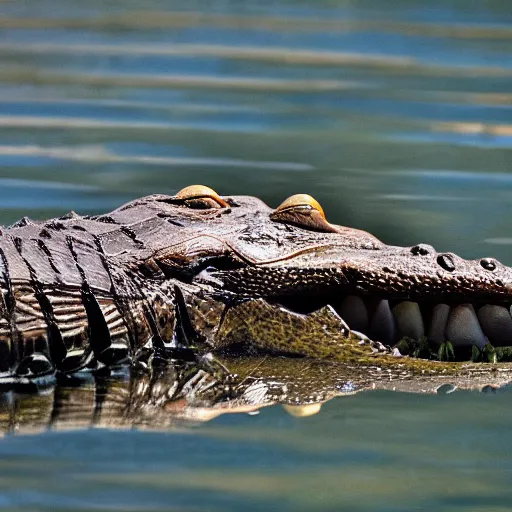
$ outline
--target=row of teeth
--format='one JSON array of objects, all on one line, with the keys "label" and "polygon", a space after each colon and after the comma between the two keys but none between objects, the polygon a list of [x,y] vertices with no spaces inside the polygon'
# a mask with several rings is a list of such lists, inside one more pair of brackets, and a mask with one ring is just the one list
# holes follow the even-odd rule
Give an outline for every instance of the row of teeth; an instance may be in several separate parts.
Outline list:
[{"label": "row of teeth", "polygon": [[358,296],[351,295],[346,297],[335,309],[351,329],[365,334],[371,339],[391,346],[404,337],[416,339],[426,336],[428,340],[440,345],[447,340],[454,346],[468,346],[475,345],[482,349],[488,341],[494,346],[505,346],[512,345],[512,323],[511,308],[499,305],[486,304],[476,308],[470,303],[454,305],[440,303],[433,306],[427,313],[423,313],[418,302],[404,301],[392,305],[388,300],[366,301]]}]

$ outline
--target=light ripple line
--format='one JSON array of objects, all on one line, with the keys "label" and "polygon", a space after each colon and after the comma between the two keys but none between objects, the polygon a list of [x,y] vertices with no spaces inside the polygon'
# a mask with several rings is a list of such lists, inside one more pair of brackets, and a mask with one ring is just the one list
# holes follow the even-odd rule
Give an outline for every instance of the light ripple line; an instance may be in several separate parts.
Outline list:
[{"label": "light ripple line", "polygon": [[0,186],[23,189],[27,187],[32,187],[41,189],[64,190],[96,191],[99,191],[98,187],[94,186],[77,183],[69,183],[50,181],[11,178],[0,178]]},{"label": "light ripple line", "polygon": [[41,146],[0,146],[0,156],[33,156],[101,163],[136,163],[154,165],[185,166],[226,167],[297,171],[311,171],[315,168],[310,164],[298,162],[256,161],[238,159],[207,157],[165,157],[146,155],[120,155],[109,151],[102,146],[97,145],[64,148],[60,147],[42,147]]},{"label": "light ripple line", "polygon": [[105,86],[148,88],[167,88],[172,87],[183,88],[216,89],[268,92],[316,92],[339,91],[368,89],[375,87],[367,83],[346,80],[328,79],[300,79],[258,78],[242,76],[186,75],[174,74],[136,74],[114,73],[103,74],[85,73],[63,73],[56,70],[35,70],[22,66],[4,66],[0,80],[4,83],[12,82],[17,83],[35,82],[39,85],[56,84],[60,85]]},{"label": "light ripple line", "polygon": [[15,54],[32,54],[75,55],[128,56],[132,57],[155,56],[196,57],[224,58],[247,61],[253,60],[298,65],[323,66],[354,66],[381,69],[393,69],[397,71],[427,71],[449,76],[511,76],[512,69],[505,67],[480,65],[444,64],[419,60],[413,57],[401,55],[377,54],[321,50],[295,49],[280,47],[232,46],[233,45],[176,43],[155,45],[149,44],[69,44],[51,43],[41,41],[33,43],[0,43],[0,53]]},{"label": "light ripple line", "polygon": [[512,28],[505,23],[465,23],[421,22],[410,20],[401,21],[390,19],[371,20],[354,18],[348,19],[315,15],[306,17],[302,16],[247,15],[208,13],[197,11],[184,11],[145,10],[114,13],[92,18],[49,17],[44,18],[4,16],[0,17],[0,28],[11,29],[47,29],[52,28],[100,30],[111,31],[113,27],[134,30],[150,30],[186,28],[217,27],[226,29],[277,31],[281,33],[322,32],[350,33],[366,31],[404,34],[410,36],[469,39],[512,39]]},{"label": "light ripple line", "polygon": [[493,238],[488,238],[483,240],[483,243],[494,245],[512,245],[512,238],[510,237],[497,237]]}]

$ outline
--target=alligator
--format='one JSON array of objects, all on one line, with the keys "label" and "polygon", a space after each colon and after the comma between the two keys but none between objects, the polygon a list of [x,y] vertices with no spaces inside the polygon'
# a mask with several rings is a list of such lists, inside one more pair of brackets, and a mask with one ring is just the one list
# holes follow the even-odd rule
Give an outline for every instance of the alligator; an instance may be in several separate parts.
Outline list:
[{"label": "alligator", "polygon": [[438,347],[449,361],[455,350],[472,356],[491,353],[486,348],[508,346],[512,340],[512,269],[491,258],[469,261],[424,244],[404,248],[386,245],[368,232],[329,223],[320,205],[310,195],[293,195],[274,210],[258,198],[247,196],[221,196],[207,186],[193,185],[173,195],[156,194],[132,201],[109,213],[84,217],[74,213],[46,221],[21,220],[2,230],[0,240],[0,383],[19,382],[54,375],[128,364],[146,364],[152,353],[166,353],[172,358],[199,358],[214,371],[224,371],[208,354],[235,355],[265,353],[292,355],[358,365],[398,368],[419,373],[459,372],[474,368],[471,364],[451,361],[442,362],[404,356],[406,343]]}]

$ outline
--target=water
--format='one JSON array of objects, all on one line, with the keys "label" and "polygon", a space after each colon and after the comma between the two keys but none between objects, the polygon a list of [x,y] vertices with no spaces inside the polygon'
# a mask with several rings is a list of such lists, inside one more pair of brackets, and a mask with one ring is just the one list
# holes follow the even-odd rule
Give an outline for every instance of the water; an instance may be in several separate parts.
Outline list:
[{"label": "water", "polygon": [[[0,6],[0,222],[9,223],[25,215],[40,219],[73,209],[82,213],[105,212],[134,197],[153,192],[172,193],[191,183],[204,183],[225,194],[256,194],[273,206],[297,191],[311,193],[323,206],[331,221],[369,230],[388,243],[403,245],[426,242],[469,258],[491,255],[512,266],[512,124],[512,12],[508,1],[327,0],[223,1],[123,1],[29,0],[21,2],[3,0]],[[259,415],[228,414],[197,425],[161,426],[155,432],[87,429],[87,420],[78,430],[10,436],[0,443],[0,506],[12,510],[385,510],[510,510],[510,392],[488,396],[469,391],[434,397],[379,391],[332,399],[317,416],[295,419],[278,406],[262,409]]]},{"label": "water", "polygon": [[336,399],[325,405],[321,413],[309,418],[293,418],[278,407],[265,408],[258,416],[228,414],[192,430],[171,429],[167,432],[88,430],[66,433],[58,431],[25,437],[10,437],[1,443],[3,477],[0,481],[1,505],[12,510],[299,510],[396,511],[425,510],[510,510],[512,495],[509,484],[512,467],[509,445],[510,431],[510,392],[490,397],[473,394],[439,396],[375,392]]}]

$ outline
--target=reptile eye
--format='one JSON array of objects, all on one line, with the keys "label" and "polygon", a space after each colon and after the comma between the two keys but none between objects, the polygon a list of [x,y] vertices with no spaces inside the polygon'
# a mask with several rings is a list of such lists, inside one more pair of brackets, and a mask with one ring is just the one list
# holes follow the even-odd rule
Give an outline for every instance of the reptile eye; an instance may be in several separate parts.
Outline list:
[{"label": "reptile eye", "polygon": [[188,207],[196,209],[226,208],[230,205],[225,201],[212,189],[203,185],[192,185],[182,189],[176,194],[175,198],[186,205]]},{"label": "reptile eye", "polygon": [[319,203],[312,197],[306,194],[298,194],[290,197],[283,202],[270,216],[271,220],[279,222],[288,223],[318,231],[329,232],[336,232],[337,230],[327,222],[325,214]]},{"label": "reptile eye", "polygon": [[297,194],[292,196],[287,199],[275,210],[274,214],[275,214],[293,211],[298,212],[315,210],[326,220],[325,214],[320,204],[311,196],[307,194]]}]

